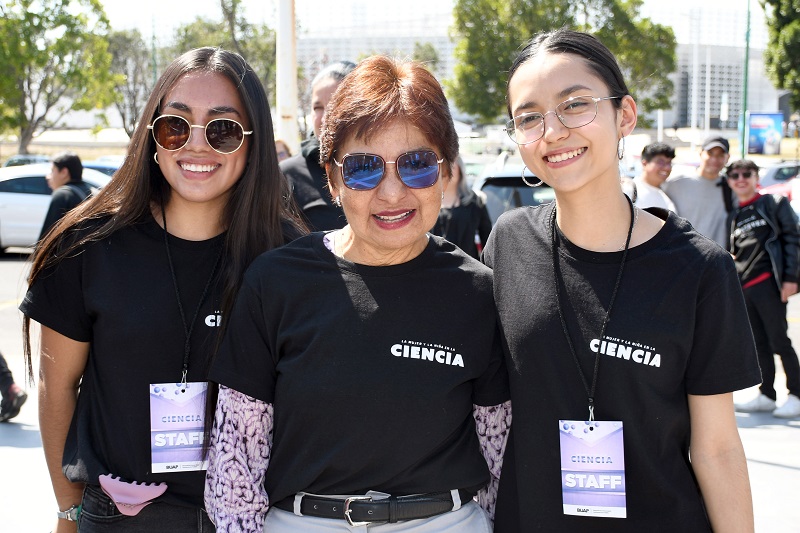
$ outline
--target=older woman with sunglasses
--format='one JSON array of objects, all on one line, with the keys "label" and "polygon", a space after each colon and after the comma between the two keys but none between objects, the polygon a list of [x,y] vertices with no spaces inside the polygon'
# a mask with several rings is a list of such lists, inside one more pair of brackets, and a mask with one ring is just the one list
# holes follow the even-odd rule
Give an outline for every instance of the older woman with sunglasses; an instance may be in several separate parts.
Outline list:
[{"label": "older woman with sunglasses", "polygon": [[376,56],[365,60],[341,83],[328,107],[321,137],[321,160],[326,168],[334,201],[342,206],[348,223],[342,230],[313,234],[257,259],[248,271],[210,378],[220,383],[220,395],[213,429],[206,502],[219,531],[318,532],[346,531],[357,524],[374,533],[402,531],[489,532],[489,517],[472,499],[490,480],[487,458],[498,471],[503,431],[508,425],[507,379],[495,321],[491,272],[452,244],[427,232],[435,223],[458,144],[447,102],[436,80],[423,66]]},{"label": "older woman with sunglasses", "polygon": [[[198,48],[179,57],[164,71],[143,112],[143,120],[134,133],[127,158],[110,183],[99,194],[66,215],[37,247],[29,279],[30,287],[22,306],[27,334],[31,318],[41,324],[39,403],[42,442],[58,506],[56,532],[111,532],[168,530],[175,532],[214,531],[202,504],[205,463],[203,453],[205,380],[210,357],[246,267],[257,255],[302,233],[298,221],[287,212],[284,199],[288,192],[278,168],[268,102],[260,80],[240,55],[214,48]],[[30,372],[30,342],[26,346]]]}]

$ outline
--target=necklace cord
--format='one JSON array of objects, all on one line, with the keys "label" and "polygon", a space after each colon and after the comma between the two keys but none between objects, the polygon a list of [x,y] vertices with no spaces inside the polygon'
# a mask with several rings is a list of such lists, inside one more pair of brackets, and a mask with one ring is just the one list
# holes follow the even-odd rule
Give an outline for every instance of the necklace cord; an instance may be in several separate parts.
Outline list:
[{"label": "necklace cord", "polygon": [[[582,382],[588,397],[589,411],[589,420],[594,421],[595,393],[599,371],[600,349],[596,352],[591,386],[590,386],[582,369],[565,320],[561,302],[562,298],[560,283],[561,274],[558,262],[556,220],[556,205],[554,201],[550,218],[552,263],[557,305],[560,320],[565,337]],[[607,325],[610,319],[610,315],[620,286],[635,222],[635,209],[630,199],[625,195],[630,208],[630,223],[616,280],[601,328],[600,341],[604,338]]]},{"label": "necklace cord", "polygon": [[220,246],[212,269],[211,274],[206,282],[200,299],[191,320],[188,324],[183,307],[176,274],[168,240],[167,222],[164,206],[162,200],[161,205],[162,218],[164,225],[164,238],[166,253],[176,297],[177,304],[185,335],[182,374],[181,378],[182,392],[185,392],[187,381],[189,358],[191,343],[191,335],[199,312],[207,296],[212,282],[216,274],[222,253],[223,247]]}]

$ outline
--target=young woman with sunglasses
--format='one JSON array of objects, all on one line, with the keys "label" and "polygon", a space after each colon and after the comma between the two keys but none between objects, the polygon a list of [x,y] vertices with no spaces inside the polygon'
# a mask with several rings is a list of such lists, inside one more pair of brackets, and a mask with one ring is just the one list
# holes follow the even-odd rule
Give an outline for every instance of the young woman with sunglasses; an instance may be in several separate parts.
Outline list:
[{"label": "young woman with sunglasses", "polygon": [[452,244],[427,232],[436,221],[451,165],[458,153],[458,140],[442,89],[424,66],[375,56],[362,61],[341,83],[329,105],[320,137],[322,163],[326,168],[333,200],[342,205],[348,223],[343,229],[309,235],[257,259],[247,273],[210,378],[220,383],[220,395],[212,434],[206,503],[219,531],[320,532],[346,531],[359,522],[372,532],[426,531],[467,533],[490,531],[489,519],[472,497],[490,481],[487,459],[498,472],[503,430],[508,427],[507,380],[495,319],[491,271]]},{"label": "young woman with sunglasses", "polygon": [[[214,48],[200,48],[181,55],[164,71],[148,101],[130,143],[129,154],[112,180],[96,197],[67,214],[34,251],[29,290],[20,308],[25,315],[24,332],[29,340],[31,319],[41,324],[41,352],[39,374],[39,406],[42,441],[58,506],[57,533],[79,529],[83,532],[168,530],[182,532],[213,531],[202,501],[205,474],[202,449],[207,370],[222,321],[232,304],[246,266],[261,252],[281,245],[303,232],[284,204],[288,193],[278,168],[268,104],[261,82],[240,55]],[[25,348],[31,370],[30,340]]]},{"label": "young woman with sunglasses", "polygon": [[509,130],[528,168],[555,191],[556,200],[548,205],[513,210],[499,217],[484,251],[484,260],[493,270],[495,299],[506,343],[515,421],[506,452],[496,511],[495,532],[550,531],[632,532],[653,531],[753,531],[753,513],[746,463],[735,420],[731,392],[759,382],[759,372],[741,291],[731,256],[672,213],[658,208],[637,209],[622,192],[618,167],[626,137],[635,128],[637,109],[613,55],[600,41],[586,33],[561,30],[538,35],[525,46],[511,66],[508,85]]}]

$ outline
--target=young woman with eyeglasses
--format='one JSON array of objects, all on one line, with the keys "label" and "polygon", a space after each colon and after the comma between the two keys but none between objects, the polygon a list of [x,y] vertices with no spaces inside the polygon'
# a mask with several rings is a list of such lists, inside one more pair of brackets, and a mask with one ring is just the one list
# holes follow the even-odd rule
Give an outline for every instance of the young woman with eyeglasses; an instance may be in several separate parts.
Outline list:
[{"label": "young woman with eyeglasses", "polygon": [[286,208],[287,189],[278,168],[267,97],[257,76],[240,55],[214,48],[200,48],[183,54],[166,68],[149,99],[131,142],[127,158],[110,183],[91,200],[67,214],[36,248],[29,280],[30,288],[20,308],[25,315],[26,354],[31,371],[30,319],[41,324],[41,356],[39,362],[39,406],[42,441],[58,506],[58,521],[54,531],[115,532],[169,529],[180,532],[213,531],[202,501],[205,472],[203,449],[206,373],[217,339],[246,267],[259,254],[302,234],[301,224]]},{"label": "young woman with eyeglasses", "polygon": [[490,270],[445,240],[427,233],[436,221],[452,163],[458,155],[458,139],[441,86],[424,66],[377,56],[364,60],[343,80],[329,104],[319,141],[333,200],[342,206],[348,224],[340,230],[315,233],[259,257],[249,269],[210,377],[221,385],[210,451],[206,503],[219,531],[318,532],[349,531],[354,524],[368,525],[369,532],[427,531],[461,533],[490,531],[490,520],[472,498],[481,490],[485,506],[493,508],[488,460],[496,476],[509,420],[507,381],[496,323]]},{"label": "young woman with eyeglasses", "polygon": [[635,128],[637,109],[614,57],[602,43],[587,33],[560,30],[535,36],[511,65],[508,84],[509,135],[517,142],[526,167],[555,190],[556,200],[548,205],[513,210],[499,217],[484,251],[484,260],[493,270],[495,299],[506,344],[515,422],[506,451],[496,513],[495,532],[548,531],[632,532],[653,531],[753,531],[753,515],[746,463],[735,420],[731,392],[759,383],[759,372],[738,278],[730,256],[673,213],[657,208],[637,209],[621,190],[618,166],[626,137]]}]

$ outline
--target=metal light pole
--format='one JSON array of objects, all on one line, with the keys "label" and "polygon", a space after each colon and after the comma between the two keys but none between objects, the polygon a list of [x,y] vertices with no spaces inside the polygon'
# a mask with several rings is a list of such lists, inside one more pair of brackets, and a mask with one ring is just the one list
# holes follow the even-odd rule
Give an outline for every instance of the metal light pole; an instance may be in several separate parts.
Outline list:
[{"label": "metal light pole", "polygon": [[691,97],[691,132],[692,138],[691,145],[693,152],[698,142],[698,116],[699,94],[699,25],[697,22],[699,12],[693,8],[690,12],[691,21],[690,25],[692,33],[692,74]]},{"label": "metal light pole", "polygon": [[748,151],[747,148],[748,126],[747,122],[748,100],[749,61],[750,37],[750,0],[746,0],[747,4],[746,29],[745,44],[746,42],[745,53],[743,92],[742,127],[740,153],[742,160],[746,157]]},{"label": "metal light pole", "polygon": [[294,0],[278,0],[278,26],[276,34],[276,110],[277,114],[276,137],[282,138],[289,146],[293,153],[297,153],[299,145],[299,130],[297,122],[297,110],[298,106],[297,89],[297,77]]}]

